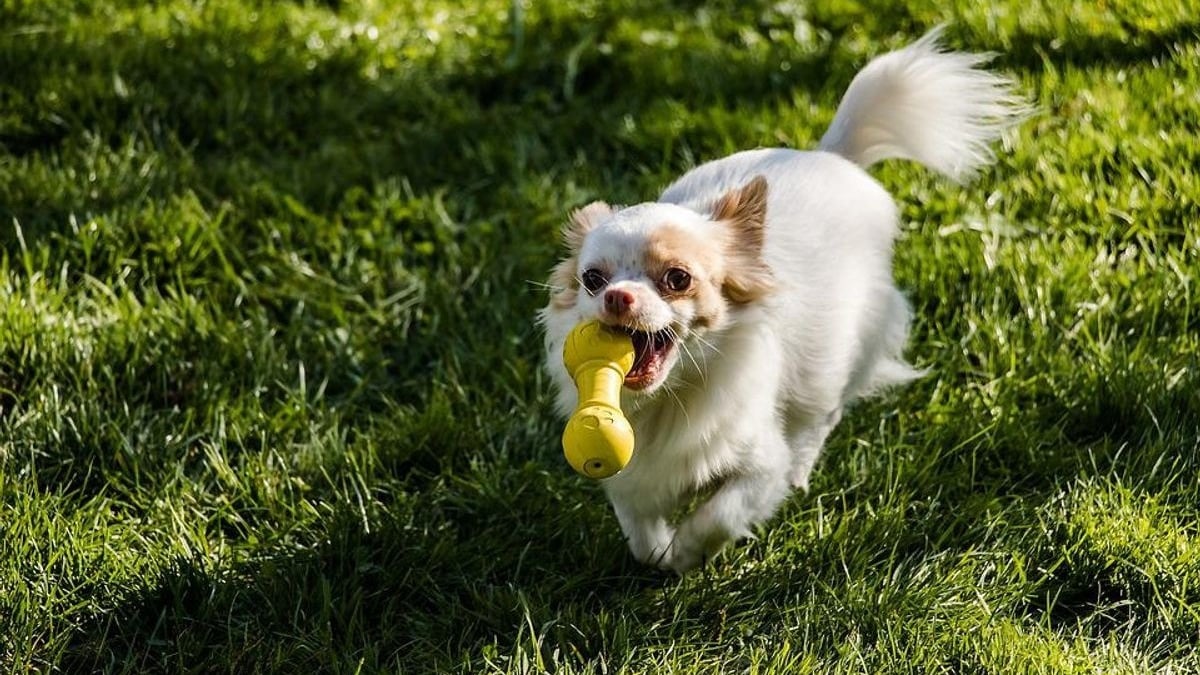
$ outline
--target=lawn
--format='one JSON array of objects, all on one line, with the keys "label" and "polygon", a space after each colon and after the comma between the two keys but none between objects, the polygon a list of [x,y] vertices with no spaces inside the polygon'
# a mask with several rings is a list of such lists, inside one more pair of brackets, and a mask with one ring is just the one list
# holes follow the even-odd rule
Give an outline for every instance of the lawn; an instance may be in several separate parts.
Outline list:
[{"label": "lawn", "polygon": [[[1200,662],[1200,300],[1192,291],[1200,274],[1200,8],[1194,1],[814,2],[337,2],[15,0],[0,8],[0,666],[12,672],[772,672],[1197,672]],[[950,47],[996,52],[995,68],[1013,75],[1038,111],[998,148],[998,163],[969,185],[954,185],[912,164],[893,162],[872,171],[900,202],[903,226],[895,270],[917,313],[908,356],[932,373],[909,388],[853,408],[831,439],[808,494],[797,494],[760,535],[683,579],[633,562],[598,486],[572,473],[561,455],[535,317],[566,212],[591,200],[643,202],[689,166],[745,147],[814,145],[854,72],[872,56],[907,43],[942,21]]]}]

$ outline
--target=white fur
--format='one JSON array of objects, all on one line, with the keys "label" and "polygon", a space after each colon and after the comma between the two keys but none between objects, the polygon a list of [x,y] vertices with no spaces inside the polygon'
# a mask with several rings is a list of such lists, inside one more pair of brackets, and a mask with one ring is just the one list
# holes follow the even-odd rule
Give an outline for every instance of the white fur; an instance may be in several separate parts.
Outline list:
[{"label": "white fur", "polygon": [[[663,384],[642,392],[623,391],[622,404],[634,428],[637,444],[631,464],[603,484],[635,557],[682,572],[695,567],[729,541],[752,534],[753,527],[769,518],[794,487],[805,487],[826,438],[851,401],[920,375],[902,357],[910,316],[908,304],[892,282],[891,259],[898,214],[890,195],[861,168],[891,156],[915,159],[954,178],[965,177],[991,158],[987,145],[1022,112],[1007,80],[975,69],[984,60],[976,55],[939,52],[934,32],[907,48],[875,59],[855,77],[818,152],[766,149],[743,152],[695,168],[667,188],[656,202],[618,210],[588,233],[579,253],[581,271],[596,258],[616,266],[613,282],[638,286],[643,296],[653,285],[640,268],[638,253],[648,234],[668,223],[713,237],[724,224],[710,218],[715,201],[761,175],[769,183],[763,256],[774,276],[775,288],[764,300],[730,306],[724,324],[713,330],[689,330],[689,318],[655,304],[657,296],[641,301],[657,328],[673,325],[682,335]],[[598,316],[600,299],[581,291],[573,308],[547,307],[540,316],[546,330],[547,365],[558,391],[558,407],[565,416],[575,406],[576,391],[560,360],[563,340],[575,323]],[[708,489],[713,493],[677,525],[671,516],[696,493]]]},{"label": "white fur", "polygon": [[966,180],[994,158],[989,145],[1029,110],[1015,93],[1009,78],[977,69],[991,59],[991,55],[941,52],[937,42],[942,30],[939,26],[909,47],[874,59],[856,75],[846,92],[831,125],[818,148],[841,155],[865,168],[883,159],[898,158],[914,160],[955,180]]}]

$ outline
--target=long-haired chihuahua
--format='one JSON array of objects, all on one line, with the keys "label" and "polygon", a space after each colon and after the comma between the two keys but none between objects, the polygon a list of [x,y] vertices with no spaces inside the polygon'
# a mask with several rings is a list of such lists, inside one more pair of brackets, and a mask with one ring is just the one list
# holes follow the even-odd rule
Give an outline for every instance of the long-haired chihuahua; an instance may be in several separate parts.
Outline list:
[{"label": "long-haired chihuahua", "polygon": [[[890,271],[899,215],[891,196],[864,169],[889,157],[914,160],[955,180],[963,180],[994,159],[989,145],[1027,111],[1010,80],[980,69],[988,57],[939,49],[937,28],[916,43],[873,60],[854,78],[817,150],[761,149],[742,152],[698,166],[671,184],[655,201],[622,208],[594,202],[573,213],[563,233],[568,255],[550,274],[551,298],[539,317],[545,329],[546,360],[563,416],[574,410],[577,393],[561,359],[564,338],[577,323],[593,318],[631,334],[637,358],[622,387],[622,404],[636,433],[637,449],[627,467],[602,483],[635,558],[684,573],[770,517],[795,486],[804,489],[825,441],[849,403],[921,375],[902,358],[911,312]],[[698,494],[711,495],[677,523],[671,516]]]}]

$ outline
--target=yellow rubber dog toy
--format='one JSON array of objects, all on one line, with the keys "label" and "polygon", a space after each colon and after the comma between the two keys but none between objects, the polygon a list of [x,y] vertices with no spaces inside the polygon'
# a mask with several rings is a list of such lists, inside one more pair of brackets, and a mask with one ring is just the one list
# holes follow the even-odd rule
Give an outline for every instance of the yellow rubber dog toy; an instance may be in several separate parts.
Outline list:
[{"label": "yellow rubber dog toy", "polygon": [[635,361],[635,350],[630,336],[605,328],[598,320],[578,324],[567,337],[563,354],[564,364],[577,385],[579,403],[567,423],[562,440],[565,458],[578,473],[594,479],[606,478],[620,471],[630,460],[634,446],[633,429],[619,407],[620,387]]}]

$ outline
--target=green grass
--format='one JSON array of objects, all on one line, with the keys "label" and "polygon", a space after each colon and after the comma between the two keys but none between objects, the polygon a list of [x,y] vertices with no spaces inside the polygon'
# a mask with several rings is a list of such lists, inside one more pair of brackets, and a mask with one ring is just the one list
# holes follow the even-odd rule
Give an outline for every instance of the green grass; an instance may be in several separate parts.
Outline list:
[{"label": "green grass", "polygon": [[[15,1],[0,10],[0,650],[6,670],[81,672],[718,672],[1186,672],[1200,669],[1200,356],[1200,20],[1195,2],[765,2],[311,3]],[[974,185],[954,186],[901,162],[874,171],[900,201],[904,223],[896,270],[918,314],[909,356],[933,373],[906,390],[855,408],[832,437],[808,495],[796,495],[759,537],[682,580],[634,564],[597,486],[573,475],[561,457],[534,317],[565,212],[591,199],[641,202],[691,165],[743,147],[813,144],[857,67],[946,20],[950,46],[993,52],[1039,107]]]}]

